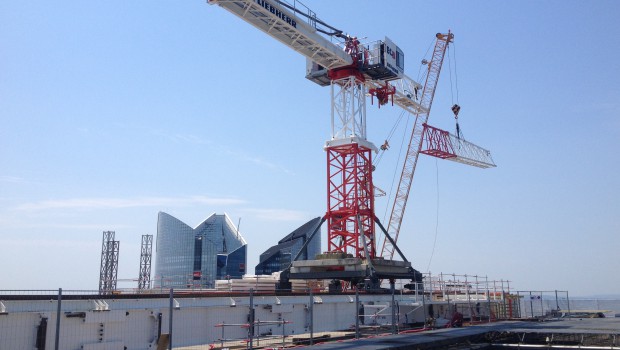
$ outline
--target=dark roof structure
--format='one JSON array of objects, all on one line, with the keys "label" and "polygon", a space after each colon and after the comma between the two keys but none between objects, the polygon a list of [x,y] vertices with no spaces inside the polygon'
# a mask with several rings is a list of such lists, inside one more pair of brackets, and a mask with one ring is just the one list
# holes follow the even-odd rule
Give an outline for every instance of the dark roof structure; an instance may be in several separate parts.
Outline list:
[{"label": "dark roof structure", "polygon": [[[277,245],[272,246],[260,255],[260,262],[255,268],[255,274],[270,274],[274,272],[280,271],[288,265],[295,256],[300,252],[302,247],[310,237],[320,223],[321,218],[317,217],[305,223],[283,238],[279,240]],[[311,241],[301,253],[299,260],[313,259],[320,251],[320,233],[317,232]]]}]

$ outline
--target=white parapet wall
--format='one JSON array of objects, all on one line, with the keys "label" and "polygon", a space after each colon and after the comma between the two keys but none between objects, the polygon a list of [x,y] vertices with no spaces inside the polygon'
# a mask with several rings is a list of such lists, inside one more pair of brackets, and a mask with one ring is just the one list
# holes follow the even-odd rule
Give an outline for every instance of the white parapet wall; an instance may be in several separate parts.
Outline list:
[{"label": "white parapet wall", "polygon": [[[161,295],[129,297],[125,295],[104,299],[97,296],[80,296],[83,300],[73,300],[72,296],[64,296],[61,305],[59,339],[61,349],[155,349],[159,333],[170,333],[170,310],[172,310],[172,335],[174,347],[181,346],[219,344],[222,338],[247,340],[250,309],[250,296],[208,296],[175,294],[171,307],[170,299]],[[310,295],[281,296],[257,294],[253,298],[255,314],[254,318],[258,325],[255,329],[255,335],[275,335],[291,337],[310,333],[310,307],[313,312],[313,332],[349,330],[355,325],[357,308],[354,295],[314,295],[311,300]],[[45,349],[54,349],[58,303],[53,297],[48,300],[34,300],[30,298],[18,299],[2,300],[4,312],[0,314],[0,349],[5,350],[37,349],[37,340],[45,343]],[[362,324],[391,324],[391,295],[359,295],[361,305],[365,305]],[[423,313],[420,309],[421,302],[412,295],[396,295],[395,299],[400,307],[399,322],[423,321]]]}]

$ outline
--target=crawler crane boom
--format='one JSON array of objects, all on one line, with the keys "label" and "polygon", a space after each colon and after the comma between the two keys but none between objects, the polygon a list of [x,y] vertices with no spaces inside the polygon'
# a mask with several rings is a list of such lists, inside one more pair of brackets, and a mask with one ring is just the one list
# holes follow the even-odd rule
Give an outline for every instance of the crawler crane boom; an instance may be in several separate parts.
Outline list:
[{"label": "crawler crane boom", "polygon": [[[398,238],[401,225],[412,183],[415,170],[422,145],[423,137],[423,125],[427,123],[443,62],[449,43],[453,41],[454,35],[449,32],[445,34],[438,33],[431,60],[428,64],[428,71],[426,77],[426,81],[422,92],[421,103],[423,111],[415,114],[415,119],[397,190],[387,228],[387,232],[392,238],[395,243]],[[390,240],[384,239],[380,255],[387,259],[391,259],[396,249]]]},{"label": "crawler crane boom", "polygon": [[420,153],[483,168],[495,167],[489,151],[437,128],[432,127],[427,124],[444,58],[449,44],[453,41],[454,36],[450,31],[446,34],[438,33],[431,60],[428,64],[428,70],[421,100],[421,112],[416,113],[413,127],[390,217],[386,233],[393,239],[384,239],[381,251],[381,256],[389,260],[393,258],[395,251],[395,244],[398,239],[406,206],[419,156]]}]

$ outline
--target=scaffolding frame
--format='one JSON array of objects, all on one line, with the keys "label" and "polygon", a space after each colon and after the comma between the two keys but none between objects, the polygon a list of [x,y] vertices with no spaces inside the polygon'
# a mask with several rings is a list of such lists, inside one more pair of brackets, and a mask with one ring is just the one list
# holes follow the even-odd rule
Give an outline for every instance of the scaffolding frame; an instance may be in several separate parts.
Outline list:
[{"label": "scaffolding frame", "polygon": [[151,276],[152,254],[153,235],[142,235],[141,248],[140,263],[140,267],[138,281],[138,290],[141,291],[148,289],[150,289],[151,283]]},{"label": "scaffolding frame", "polygon": [[117,281],[119,249],[120,243],[119,241],[114,240],[115,236],[115,231],[103,231],[101,255],[99,286],[99,294],[101,295],[110,294],[117,289]]}]

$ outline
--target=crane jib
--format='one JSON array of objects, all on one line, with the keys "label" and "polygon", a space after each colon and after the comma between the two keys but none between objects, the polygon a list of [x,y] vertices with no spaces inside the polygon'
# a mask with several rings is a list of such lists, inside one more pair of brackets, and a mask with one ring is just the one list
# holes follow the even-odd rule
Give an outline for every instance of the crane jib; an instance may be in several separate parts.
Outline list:
[{"label": "crane jib", "polygon": [[293,27],[297,28],[296,24],[297,25],[296,21],[281,11],[277,8],[273,6],[268,2],[264,0],[255,0],[256,3],[264,8]]}]

